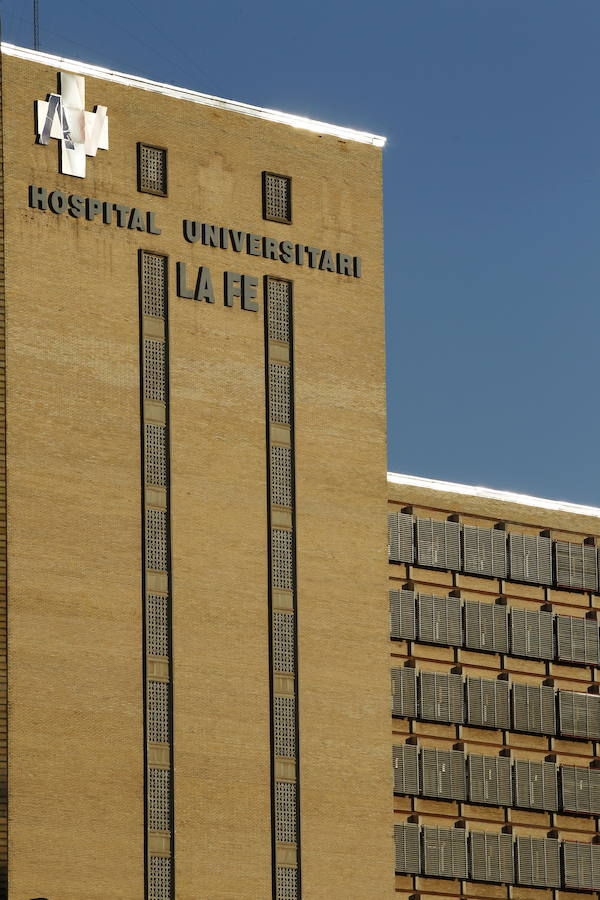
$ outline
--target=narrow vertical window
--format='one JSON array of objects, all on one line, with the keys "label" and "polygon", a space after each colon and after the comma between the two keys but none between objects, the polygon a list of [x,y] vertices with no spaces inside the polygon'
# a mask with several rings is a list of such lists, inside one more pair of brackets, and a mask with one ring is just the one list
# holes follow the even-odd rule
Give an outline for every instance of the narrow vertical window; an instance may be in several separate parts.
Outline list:
[{"label": "narrow vertical window", "polygon": [[167,196],[167,153],[166,149],[138,142],[138,154],[137,158],[138,168],[138,191],[163,196]]},{"label": "narrow vertical window", "polygon": [[287,176],[264,171],[263,176],[263,219],[287,224],[291,224],[292,220],[291,178]]}]

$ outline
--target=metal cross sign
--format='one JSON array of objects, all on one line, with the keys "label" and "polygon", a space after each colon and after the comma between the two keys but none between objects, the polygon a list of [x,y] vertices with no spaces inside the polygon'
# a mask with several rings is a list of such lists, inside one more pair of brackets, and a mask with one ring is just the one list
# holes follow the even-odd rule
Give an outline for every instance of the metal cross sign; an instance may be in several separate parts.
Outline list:
[{"label": "metal cross sign", "polygon": [[49,94],[46,101],[36,101],[37,137],[40,144],[49,144],[51,138],[59,139],[60,143],[60,171],[64,174],[84,178],[86,174],[86,156],[95,156],[98,149],[109,149],[107,108],[103,106],[96,106],[93,112],[86,112],[85,107],[85,81],[83,76],[60,72],[59,77],[59,94]]}]

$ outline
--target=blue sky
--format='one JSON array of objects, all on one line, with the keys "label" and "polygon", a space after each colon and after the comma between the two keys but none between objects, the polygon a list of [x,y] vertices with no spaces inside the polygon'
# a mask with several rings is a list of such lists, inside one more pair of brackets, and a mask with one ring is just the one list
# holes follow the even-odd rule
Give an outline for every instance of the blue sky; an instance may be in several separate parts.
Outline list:
[{"label": "blue sky", "polygon": [[[297,6],[264,0],[213,3],[149,0],[41,0],[41,49],[221,95],[385,134],[385,189],[389,452],[391,470],[600,505],[600,425],[598,412],[600,141],[599,80],[600,2],[593,0],[379,0],[360,5],[336,0],[306,0]],[[4,40],[32,46],[30,0],[0,0]]]}]

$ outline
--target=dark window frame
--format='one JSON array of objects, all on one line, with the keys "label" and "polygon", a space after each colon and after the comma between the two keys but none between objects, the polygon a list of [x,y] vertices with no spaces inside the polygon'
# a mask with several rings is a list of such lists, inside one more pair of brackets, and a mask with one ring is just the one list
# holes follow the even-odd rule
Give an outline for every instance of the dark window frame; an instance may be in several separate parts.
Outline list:
[{"label": "dark window frame", "polygon": [[[168,149],[164,147],[141,141],[137,143],[137,188],[138,192],[149,194],[161,197],[168,197],[169,174],[168,169]],[[142,148],[160,151],[164,154],[165,182],[165,187],[164,191],[159,191],[147,188],[143,188],[141,183],[142,155]]]},{"label": "dark window frame", "polygon": [[[293,220],[292,185],[292,177],[284,174],[271,171],[263,170],[262,175],[262,205],[263,219],[283,224],[291,225]],[[269,176],[286,180],[288,186],[289,218],[278,217],[267,215],[267,180]]]}]

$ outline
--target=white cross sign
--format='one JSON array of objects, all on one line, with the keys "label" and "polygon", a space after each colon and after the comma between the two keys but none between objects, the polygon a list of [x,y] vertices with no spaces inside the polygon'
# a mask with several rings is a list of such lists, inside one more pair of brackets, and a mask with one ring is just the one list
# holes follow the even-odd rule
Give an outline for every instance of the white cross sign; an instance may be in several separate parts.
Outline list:
[{"label": "white cross sign", "polygon": [[86,156],[96,156],[97,149],[109,149],[107,108],[103,106],[96,106],[93,112],[86,112],[85,107],[85,77],[61,72],[59,76],[60,94],[48,94],[46,101],[36,101],[36,120],[38,143],[46,145],[54,138],[60,140],[60,171],[64,174],[85,178],[86,172]]}]

